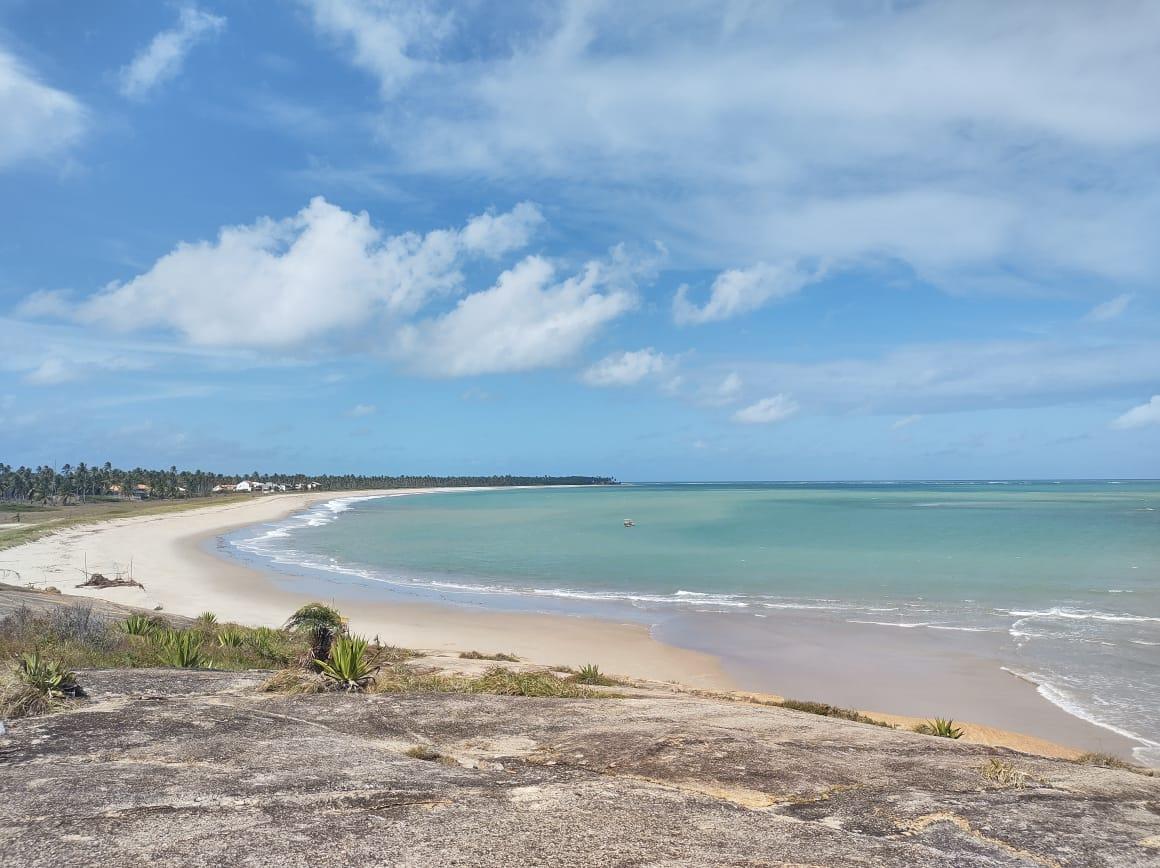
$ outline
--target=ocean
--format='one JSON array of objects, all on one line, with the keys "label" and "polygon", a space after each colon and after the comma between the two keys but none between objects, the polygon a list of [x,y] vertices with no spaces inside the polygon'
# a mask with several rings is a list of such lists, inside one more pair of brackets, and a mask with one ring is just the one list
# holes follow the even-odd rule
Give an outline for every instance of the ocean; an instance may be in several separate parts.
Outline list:
[{"label": "ocean", "polygon": [[239,557],[260,559],[284,573],[321,576],[362,590],[504,609],[526,609],[627,618],[659,626],[676,617],[696,636],[698,618],[735,618],[736,634],[792,616],[831,631],[848,624],[881,631],[915,631],[934,650],[958,637],[983,643],[996,665],[1034,684],[1041,696],[1075,716],[1135,741],[1139,760],[1160,766],[1160,483],[1129,481],[1003,481],[982,482],[642,484],[589,488],[462,491],[417,496],[339,497],[280,523],[232,533],[224,545]]}]

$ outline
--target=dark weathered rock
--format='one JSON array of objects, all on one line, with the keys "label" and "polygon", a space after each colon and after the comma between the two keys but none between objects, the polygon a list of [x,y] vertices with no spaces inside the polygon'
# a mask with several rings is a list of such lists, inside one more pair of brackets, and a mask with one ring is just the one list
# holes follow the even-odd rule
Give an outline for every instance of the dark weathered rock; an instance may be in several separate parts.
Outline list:
[{"label": "dark weathered rock", "polygon": [[[7,865],[636,865],[1160,865],[1160,780],[1131,772],[1088,767],[779,709],[678,696],[591,700],[451,695],[264,695],[253,690],[262,674],[139,672],[83,673],[91,700],[66,713],[14,722],[0,742],[0,863]],[[1013,763],[1042,782],[1022,789],[998,787],[980,773],[991,756]],[[411,758],[406,751],[427,744],[443,756],[439,761]]]}]

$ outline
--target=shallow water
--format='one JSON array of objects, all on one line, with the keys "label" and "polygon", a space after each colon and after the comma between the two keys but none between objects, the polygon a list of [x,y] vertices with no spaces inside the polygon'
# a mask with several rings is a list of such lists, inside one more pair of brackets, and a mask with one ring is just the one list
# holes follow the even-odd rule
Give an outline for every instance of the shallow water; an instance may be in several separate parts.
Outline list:
[{"label": "shallow water", "polygon": [[892,630],[917,631],[935,645],[952,634],[984,634],[1003,666],[1038,685],[1039,694],[1073,714],[1139,741],[1139,759],[1160,764],[1160,482],[1003,482],[968,483],[826,484],[653,484],[598,488],[452,492],[435,496],[338,499],[278,524],[236,533],[228,541],[238,552],[330,574],[371,588],[382,582],[416,593],[495,606],[603,613],[628,606],[644,621],[664,620],[665,613],[725,613],[749,620],[776,612]]}]

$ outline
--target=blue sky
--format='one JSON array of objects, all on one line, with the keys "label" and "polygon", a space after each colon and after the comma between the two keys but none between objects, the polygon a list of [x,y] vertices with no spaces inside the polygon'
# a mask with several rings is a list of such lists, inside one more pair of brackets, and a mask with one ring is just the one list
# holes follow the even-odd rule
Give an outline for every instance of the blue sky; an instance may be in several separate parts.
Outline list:
[{"label": "blue sky", "polygon": [[1160,477],[1160,90],[1160,5],[1143,2],[459,2],[328,0],[77,3],[0,1],[0,459],[12,465],[93,461],[215,469],[459,473],[610,473],[625,479]]}]

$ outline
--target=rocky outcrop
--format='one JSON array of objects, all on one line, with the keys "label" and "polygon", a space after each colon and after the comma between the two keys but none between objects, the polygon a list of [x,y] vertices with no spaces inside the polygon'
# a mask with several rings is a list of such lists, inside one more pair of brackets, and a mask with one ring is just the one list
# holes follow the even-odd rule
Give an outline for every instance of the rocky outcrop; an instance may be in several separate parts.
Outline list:
[{"label": "rocky outcrop", "polygon": [[[1160,779],[1122,770],[1095,768],[780,709],[675,695],[578,700],[443,694],[281,696],[256,692],[262,674],[118,671],[81,673],[92,699],[68,712],[14,722],[0,741],[0,863],[8,865],[700,865],[1160,865]],[[1024,788],[999,784],[981,772],[992,757],[1011,764],[1030,781]]]}]

